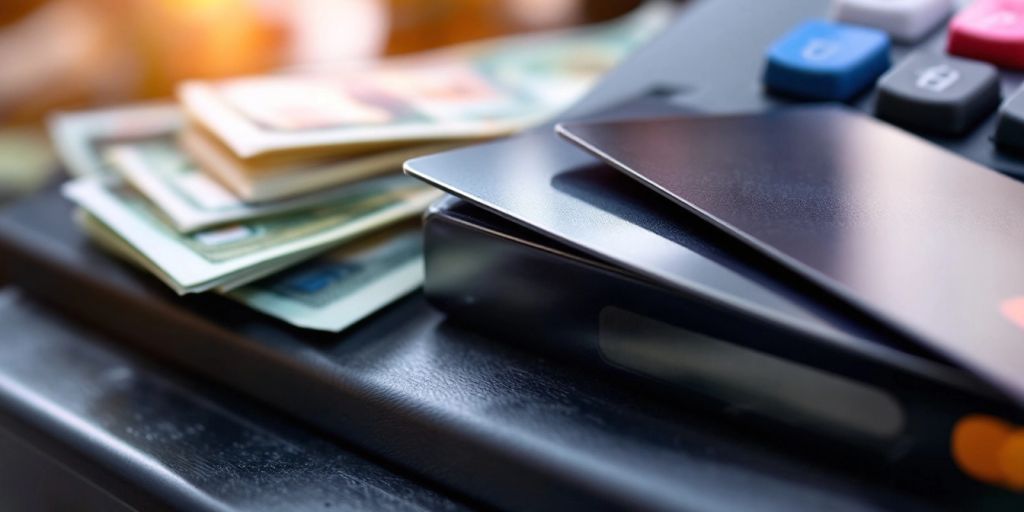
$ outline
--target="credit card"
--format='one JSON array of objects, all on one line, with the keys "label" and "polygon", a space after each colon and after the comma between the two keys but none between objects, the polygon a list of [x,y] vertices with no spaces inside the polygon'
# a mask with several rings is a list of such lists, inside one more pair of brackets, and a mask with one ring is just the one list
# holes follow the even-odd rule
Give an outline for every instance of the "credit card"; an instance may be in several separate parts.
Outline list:
[{"label": "credit card", "polygon": [[[644,278],[697,297],[734,313],[738,319],[769,323],[850,350],[901,357],[892,347],[911,352],[916,347],[890,334],[851,321],[824,304],[828,294],[809,295],[790,286],[790,280],[750,264],[743,251],[759,259],[759,255],[692,215],[684,212],[557,137],[550,124],[511,138],[411,160],[404,165],[407,173],[528,228]],[[602,114],[611,117],[663,115],[682,111],[665,106],[664,101],[645,98]],[[932,355],[926,351],[918,349],[917,355]]]},{"label": "credit card", "polygon": [[1024,296],[1024,185],[891,126],[838,106],[793,109],[756,115],[569,123],[557,127],[560,134],[691,212],[788,267],[835,296],[983,376],[1024,403],[1024,325],[1020,302]]}]

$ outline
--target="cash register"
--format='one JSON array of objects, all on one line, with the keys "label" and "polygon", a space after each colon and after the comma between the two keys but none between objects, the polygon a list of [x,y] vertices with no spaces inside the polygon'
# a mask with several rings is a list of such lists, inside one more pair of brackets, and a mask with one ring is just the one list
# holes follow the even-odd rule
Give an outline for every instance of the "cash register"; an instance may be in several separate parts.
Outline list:
[{"label": "cash register", "polygon": [[[1024,3],[1009,0],[949,1],[799,0],[780,2],[706,0],[689,3],[665,32],[610,73],[589,95],[553,122],[509,138],[410,160],[405,172],[449,193],[424,215],[425,288],[338,335],[309,334],[215,297],[177,297],[151,278],[100,253],[69,220],[71,207],[54,189],[23,201],[0,215],[0,261],[15,289],[0,312],[10,329],[60,341],[39,344],[51,348],[98,345],[158,359],[205,383],[192,391],[200,398],[218,384],[259,403],[257,417],[288,416],[313,437],[326,437],[387,470],[363,472],[372,487],[393,470],[411,483],[388,487],[354,508],[630,509],[637,510],[833,509],[844,510],[1019,509],[1024,503],[1024,413],[1012,369],[1015,352],[979,355],[984,339],[950,349],[945,339],[869,307],[773,251],[744,234],[749,224],[728,223],[687,194],[705,182],[696,181],[678,197],[622,171],[651,170],[635,151],[586,147],[599,136],[585,127],[621,128],[614,141],[643,142],[638,121],[657,124],[661,134],[681,123],[731,121],[730,137],[767,118],[795,133],[826,118],[871,127],[842,162],[895,158],[903,147],[945,157],[1009,191],[1024,185],[1024,160],[1015,146],[1021,125],[1016,92],[1021,86],[1014,12],[1024,20]],[[12,361],[51,370],[23,338],[2,345],[21,358],[0,358],[0,397],[42,404],[26,422],[90,433],[74,444],[111,475],[149,492],[119,496],[131,506],[157,501],[172,509],[264,508],[171,463],[173,450],[120,440],[94,413],[61,410],[59,395],[31,392],[41,379]],[[820,170],[823,151],[776,146],[757,154],[812,158]],[[670,138],[652,151],[675,156],[685,152],[685,138]],[[820,133],[823,148],[848,148],[830,127]],[[334,452],[297,445],[314,465]],[[706,153],[718,159],[732,155],[727,145]],[[1002,219],[1004,230],[1020,229],[1020,219]],[[920,97],[918,88],[930,90],[943,98]],[[1013,325],[1015,308],[1001,312]]]}]

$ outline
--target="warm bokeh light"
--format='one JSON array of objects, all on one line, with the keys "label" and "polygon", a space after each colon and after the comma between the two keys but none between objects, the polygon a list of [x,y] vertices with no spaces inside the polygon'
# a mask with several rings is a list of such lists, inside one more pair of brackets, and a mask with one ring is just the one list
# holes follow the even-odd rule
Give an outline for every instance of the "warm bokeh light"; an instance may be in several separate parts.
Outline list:
[{"label": "warm bokeh light", "polygon": [[0,122],[6,124],[39,120],[51,109],[99,105],[170,95],[176,82],[191,78],[209,78],[258,73],[297,66],[333,66],[348,60],[363,60],[386,54],[403,53],[498,35],[572,25],[616,16],[639,2],[629,0],[592,2],[596,7],[579,0],[233,0],[54,0],[5,2],[0,9],[0,63],[6,71],[0,78]]},{"label": "warm bokeh light", "polygon": [[1024,430],[997,418],[985,415],[976,414],[963,417],[955,426],[952,439],[952,454],[955,461],[964,473],[982,482],[1005,487],[1017,491],[1024,490]]},{"label": "warm bokeh light", "polygon": [[[290,68],[315,69],[513,33],[562,27],[613,18],[638,5],[638,0],[146,0],[5,0],[0,7],[0,98],[0,149],[18,146],[18,153],[1,153],[0,198],[56,167],[43,127],[46,117],[54,111],[107,106],[144,99],[170,97],[179,81],[195,78],[213,78],[264,73]],[[17,141],[34,140],[32,144],[5,144],[5,140]],[[38,153],[26,159],[26,147]]]}]

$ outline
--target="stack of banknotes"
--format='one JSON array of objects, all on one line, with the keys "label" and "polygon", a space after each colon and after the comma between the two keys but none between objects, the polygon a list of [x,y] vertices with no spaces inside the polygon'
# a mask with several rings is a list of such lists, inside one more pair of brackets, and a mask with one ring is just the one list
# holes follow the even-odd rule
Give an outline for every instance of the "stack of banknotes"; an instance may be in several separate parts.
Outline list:
[{"label": "stack of banknotes", "polygon": [[99,246],[153,274],[179,294],[214,291],[296,326],[338,332],[417,288],[423,279],[419,216],[439,194],[401,174],[401,165],[406,159],[478,140],[502,136],[549,119],[580,96],[605,71],[659,30],[670,15],[667,5],[653,3],[613,22],[572,30],[494,40],[326,71],[307,71],[215,81],[190,81],[179,86],[176,103],[136,105],[108,110],[58,114],[51,119],[51,136],[73,179],[64,185],[64,195],[79,207],[75,219]]}]

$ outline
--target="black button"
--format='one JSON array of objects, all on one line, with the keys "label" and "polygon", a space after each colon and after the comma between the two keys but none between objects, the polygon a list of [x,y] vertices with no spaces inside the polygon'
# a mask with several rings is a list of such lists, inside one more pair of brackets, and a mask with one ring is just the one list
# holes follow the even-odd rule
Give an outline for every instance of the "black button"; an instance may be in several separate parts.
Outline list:
[{"label": "black button", "polygon": [[996,144],[1002,147],[1020,150],[1024,150],[1024,85],[1004,103],[999,112],[997,128],[994,137]]},{"label": "black button", "polygon": [[952,134],[962,134],[998,106],[1000,97],[999,76],[996,68],[990,64],[926,52],[919,52],[909,56],[881,78],[875,112],[878,117],[908,128]]}]

